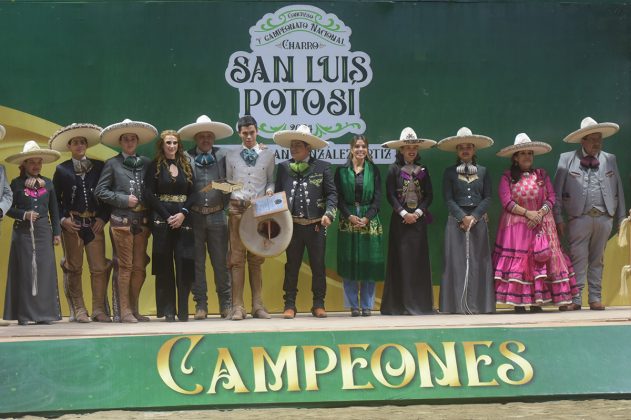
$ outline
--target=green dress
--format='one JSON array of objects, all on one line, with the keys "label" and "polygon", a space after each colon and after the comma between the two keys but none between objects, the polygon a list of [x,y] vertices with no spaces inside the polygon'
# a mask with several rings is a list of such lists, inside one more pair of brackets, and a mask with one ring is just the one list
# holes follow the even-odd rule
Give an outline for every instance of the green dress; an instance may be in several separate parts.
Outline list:
[{"label": "green dress", "polygon": [[[338,206],[340,213],[337,252],[337,271],[342,278],[354,281],[384,281],[384,260],[382,246],[383,228],[378,214],[381,197],[381,182],[379,170],[372,162],[366,161],[363,172],[356,176],[351,161],[337,169],[335,180],[338,196]],[[369,218],[369,222],[366,226],[359,228],[352,226],[349,220],[350,215]]]}]

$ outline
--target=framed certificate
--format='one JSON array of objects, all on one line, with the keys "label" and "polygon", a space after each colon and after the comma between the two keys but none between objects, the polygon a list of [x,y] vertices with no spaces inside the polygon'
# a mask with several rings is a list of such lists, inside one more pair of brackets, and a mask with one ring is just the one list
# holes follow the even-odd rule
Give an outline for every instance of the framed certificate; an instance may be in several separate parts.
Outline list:
[{"label": "framed certificate", "polygon": [[254,216],[257,217],[274,214],[284,211],[288,210],[286,195],[284,191],[268,196],[266,195],[258,198],[252,201],[253,209],[254,207]]}]

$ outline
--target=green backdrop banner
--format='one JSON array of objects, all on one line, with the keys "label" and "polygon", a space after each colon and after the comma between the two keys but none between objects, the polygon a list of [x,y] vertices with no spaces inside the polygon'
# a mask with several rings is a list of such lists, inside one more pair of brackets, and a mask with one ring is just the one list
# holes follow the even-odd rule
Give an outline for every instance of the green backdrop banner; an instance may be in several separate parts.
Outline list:
[{"label": "green backdrop banner", "polygon": [[[631,110],[631,51],[627,43],[631,27],[631,4],[619,1],[376,1],[331,1],[294,3],[270,1],[113,1],[51,2],[29,1],[0,2],[0,105],[63,125],[75,122],[92,122],[103,126],[128,118],[151,122],[161,129],[182,127],[202,114],[232,124],[248,109],[265,124],[265,138],[275,129],[306,122],[336,144],[347,144],[351,133],[365,130],[372,144],[397,138],[402,128],[410,125],[422,137],[438,139],[454,134],[463,125],[495,139],[496,147],[479,152],[479,161],[490,168],[495,185],[509,161],[495,157],[496,151],[512,142],[518,132],[526,132],[532,139],[551,142],[554,152],[537,158],[536,164],[553,174],[559,153],[573,149],[560,139],[579,127],[580,119],[589,115],[599,121],[614,121],[622,126],[620,133],[605,142],[605,149],[625,157]],[[432,149],[423,154],[437,193],[431,208],[436,220],[428,231],[432,239],[431,259],[434,283],[438,284],[442,271],[443,231],[447,213],[440,193],[442,170],[454,161],[455,156]],[[327,266],[333,276],[336,271],[336,228],[330,229]],[[493,236],[501,206],[496,199],[489,212]],[[619,165],[629,197],[629,160],[620,159]],[[391,212],[384,200],[382,216],[386,232]],[[142,150],[151,155],[153,145]],[[237,144],[236,136],[226,143]]]},{"label": "green backdrop banner", "polygon": [[428,400],[510,398],[593,395],[620,396],[631,394],[631,365],[624,360],[631,341],[631,326],[600,326],[559,328],[508,328],[262,333],[96,338],[0,343],[0,414],[137,408],[249,406],[271,404],[316,404],[424,401]]}]

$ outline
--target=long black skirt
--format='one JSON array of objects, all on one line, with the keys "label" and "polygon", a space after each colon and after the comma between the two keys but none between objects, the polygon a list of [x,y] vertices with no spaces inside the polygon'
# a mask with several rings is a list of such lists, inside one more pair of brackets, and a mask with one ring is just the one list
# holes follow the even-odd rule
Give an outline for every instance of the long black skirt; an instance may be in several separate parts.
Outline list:
[{"label": "long black skirt", "polygon": [[385,283],[381,306],[381,313],[385,315],[417,315],[434,313],[433,306],[433,297],[431,273],[427,235],[427,227],[424,216],[414,224],[403,224],[400,215],[393,213],[390,224],[389,242]]}]

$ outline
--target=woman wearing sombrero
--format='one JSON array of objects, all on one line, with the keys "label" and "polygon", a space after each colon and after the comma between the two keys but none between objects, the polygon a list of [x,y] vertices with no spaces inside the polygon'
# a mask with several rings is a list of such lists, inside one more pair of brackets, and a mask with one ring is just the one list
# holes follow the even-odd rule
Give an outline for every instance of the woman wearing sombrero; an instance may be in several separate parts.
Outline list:
[{"label": "woman wearing sombrero", "polygon": [[503,148],[497,155],[511,158],[511,167],[503,173],[499,187],[499,194],[503,209],[499,223],[493,256],[496,297],[497,303],[512,305],[517,313],[526,312],[526,306],[530,306],[530,312],[541,312],[543,304],[566,305],[572,302],[572,298],[578,294],[574,272],[570,260],[563,252],[560,245],[552,212],[556,197],[549,177],[544,170],[533,166],[534,156],[547,153],[552,149],[548,143],[533,141],[523,132],[516,136],[514,145]]},{"label": "woman wearing sombrero", "polygon": [[437,141],[419,138],[411,128],[407,127],[401,133],[400,139],[386,142],[381,146],[397,150],[394,163],[389,168],[386,184],[387,199],[394,211],[391,217],[386,274],[380,313],[387,315],[416,315],[433,313],[433,297],[427,233],[427,224],[432,221],[428,210],[433,198],[432,184],[428,170],[420,161],[419,150],[427,149],[435,145]]},{"label": "woman wearing sombrero", "polygon": [[445,169],[443,177],[443,194],[449,214],[445,230],[444,272],[441,279],[439,303],[440,313],[491,313],[495,311],[495,301],[487,220],[487,212],[491,199],[491,180],[487,168],[477,164],[476,151],[493,145],[493,140],[489,137],[472,133],[467,127],[462,127],[455,136],[448,137],[440,141],[436,146],[441,150],[457,154],[456,164]]},{"label": "woman wearing sombrero", "polygon": [[26,142],[21,153],[14,154],[6,158],[7,163],[19,165],[21,175],[10,182],[13,195],[13,203],[7,214],[15,219],[9,258],[4,311],[4,320],[18,320],[18,325],[26,325],[30,322],[41,324],[48,324],[61,319],[61,314],[58,293],[54,246],[60,243],[60,230],[59,211],[52,181],[41,175],[42,164],[57,161],[60,157],[59,152],[40,148],[36,141],[31,140]]}]

